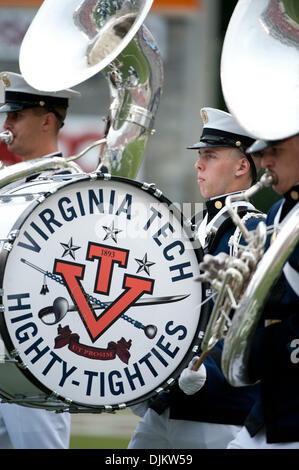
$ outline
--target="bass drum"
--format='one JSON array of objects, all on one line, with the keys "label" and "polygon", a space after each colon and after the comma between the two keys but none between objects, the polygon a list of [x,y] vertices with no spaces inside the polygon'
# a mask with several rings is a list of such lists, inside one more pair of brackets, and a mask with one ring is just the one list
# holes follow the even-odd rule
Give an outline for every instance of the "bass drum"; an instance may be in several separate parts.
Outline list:
[{"label": "bass drum", "polygon": [[192,230],[181,212],[153,185],[101,174],[60,175],[47,179],[33,181],[0,196],[1,226],[1,249],[0,253],[1,293],[0,331],[5,350],[0,367],[0,395],[3,400],[27,406],[75,412],[112,411],[139,403],[170,387],[198,348],[204,315],[204,290],[202,285],[195,281],[199,274],[199,263],[202,259],[202,249],[192,237]]}]

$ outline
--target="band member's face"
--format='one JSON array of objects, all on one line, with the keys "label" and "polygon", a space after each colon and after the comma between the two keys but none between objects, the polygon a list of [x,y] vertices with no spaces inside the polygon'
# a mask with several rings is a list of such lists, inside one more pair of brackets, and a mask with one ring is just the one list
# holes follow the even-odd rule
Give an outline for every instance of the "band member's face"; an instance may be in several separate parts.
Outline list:
[{"label": "band member's face", "polygon": [[36,112],[36,110],[31,108],[13,112],[8,112],[3,128],[6,130],[10,130],[13,134],[14,138],[12,143],[8,145],[8,150],[21,156],[25,160],[30,159],[34,153],[42,138],[41,133],[41,126],[43,115]]},{"label": "band member's face", "polygon": [[202,196],[207,199],[213,197],[218,196],[232,192],[236,190],[235,186],[236,182],[236,174],[240,165],[240,154],[235,150],[231,148],[219,147],[214,148],[203,148],[199,150],[199,156],[195,166],[198,172],[198,177],[197,181],[200,187],[200,191]]},{"label": "band member's face", "polygon": [[299,182],[299,136],[295,136],[263,151],[261,163],[262,167],[267,169],[275,174],[277,178],[277,184],[272,187],[279,194],[284,194],[294,185]]}]

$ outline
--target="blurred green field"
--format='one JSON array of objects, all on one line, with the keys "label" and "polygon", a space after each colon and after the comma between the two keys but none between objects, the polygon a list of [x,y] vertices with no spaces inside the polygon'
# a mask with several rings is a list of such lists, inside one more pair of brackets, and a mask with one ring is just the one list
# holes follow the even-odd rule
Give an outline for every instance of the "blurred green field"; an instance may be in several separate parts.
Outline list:
[{"label": "blurred green field", "polygon": [[71,421],[71,430],[70,449],[126,449],[139,420],[139,417],[135,416],[129,409],[125,409],[113,414],[105,413],[96,415],[88,414],[83,414],[73,415]]},{"label": "blurred green field", "polygon": [[82,436],[77,435],[71,436],[70,445],[70,449],[126,449],[128,445],[130,439],[120,437],[106,436]]}]

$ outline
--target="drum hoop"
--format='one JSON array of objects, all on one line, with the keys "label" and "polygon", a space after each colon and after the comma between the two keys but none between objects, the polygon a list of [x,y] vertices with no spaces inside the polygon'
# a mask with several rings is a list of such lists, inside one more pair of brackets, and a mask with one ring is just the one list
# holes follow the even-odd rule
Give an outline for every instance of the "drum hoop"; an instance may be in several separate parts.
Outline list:
[{"label": "drum hoop", "polygon": [[[188,351],[184,359],[175,369],[170,376],[160,384],[158,388],[152,390],[138,399],[132,400],[127,403],[109,405],[91,405],[77,402],[72,400],[68,400],[47,387],[37,379],[29,369],[24,366],[21,357],[15,354],[15,348],[11,340],[5,320],[4,315],[4,311],[0,312],[0,333],[2,337],[9,354],[16,360],[16,365],[27,379],[44,393],[50,396],[55,396],[55,401],[60,401],[68,405],[69,409],[64,411],[74,412],[78,413],[83,409],[91,412],[101,412],[107,410],[116,411],[128,406],[132,406],[153,397],[155,393],[166,392],[172,388],[180,374],[194,355],[200,348],[202,337],[198,338],[198,333],[203,331],[207,323],[208,307],[206,300],[206,284],[201,283],[203,304],[200,311],[200,318]],[[170,206],[173,204],[156,186],[124,177],[100,173],[90,173],[76,178],[71,175],[59,175],[56,182],[62,182],[52,191],[45,192],[43,199],[36,199],[25,209],[15,222],[11,230],[19,230],[23,225],[33,211],[49,197],[64,188],[82,181],[113,181],[125,183],[136,187],[150,194],[157,200]],[[178,208],[174,206],[174,215],[186,232],[190,241],[198,263],[203,259],[203,251],[201,247],[194,247],[195,239],[194,229],[187,223],[187,219]],[[0,249],[0,304],[3,305],[3,285],[5,269],[10,251]],[[39,185],[40,181],[30,182]],[[56,179],[54,175],[51,180]]]}]

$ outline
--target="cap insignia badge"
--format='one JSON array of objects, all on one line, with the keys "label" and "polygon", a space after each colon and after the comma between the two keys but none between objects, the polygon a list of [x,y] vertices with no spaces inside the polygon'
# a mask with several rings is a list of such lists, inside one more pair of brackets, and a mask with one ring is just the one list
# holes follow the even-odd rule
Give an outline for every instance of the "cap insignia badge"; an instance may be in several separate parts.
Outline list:
[{"label": "cap insignia badge", "polygon": [[5,87],[9,87],[11,84],[10,80],[8,78],[7,74],[3,74],[2,79],[2,81]]},{"label": "cap insignia badge", "polygon": [[208,115],[206,111],[204,110],[202,110],[201,113],[203,124],[206,124],[208,121]]}]

